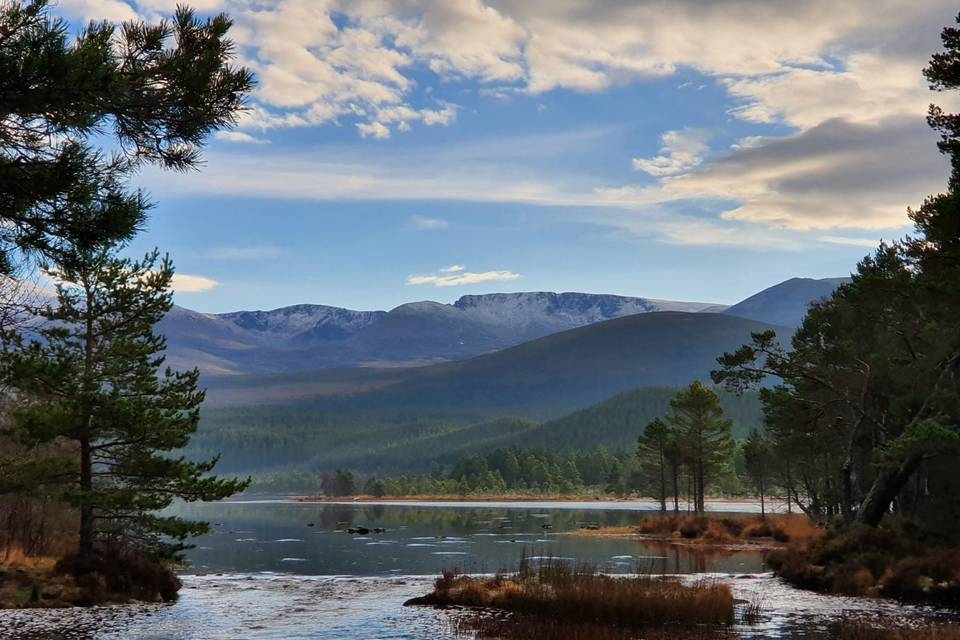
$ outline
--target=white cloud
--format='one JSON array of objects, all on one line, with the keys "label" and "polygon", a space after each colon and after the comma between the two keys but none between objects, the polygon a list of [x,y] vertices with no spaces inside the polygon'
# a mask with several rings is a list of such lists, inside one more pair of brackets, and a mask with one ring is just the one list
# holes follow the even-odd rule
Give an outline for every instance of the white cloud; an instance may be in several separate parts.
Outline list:
[{"label": "white cloud", "polygon": [[440,270],[440,274],[411,275],[406,278],[406,285],[418,286],[451,287],[497,281],[512,281],[521,278],[520,274],[504,270],[481,272],[477,273],[466,271],[463,265],[454,265]]},{"label": "white cloud", "polygon": [[229,142],[240,143],[257,144],[259,145],[270,144],[270,141],[265,139],[255,137],[245,132],[233,130],[222,130],[216,132],[214,135],[215,139]]},{"label": "white cloud", "polygon": [[634,158],[632,162],[633,168],[657,177],[667,176],[688,171],[700,165],[709,151],[708,141],[711,133],[702,129],[686,129],[678,131],[668,131],[661,136],[661,147],[658,156],[651,158]]},{"label": "white cloud", "polygon": [[433,218],[416,215],[411,216],[411,221],[416,228],[423,230],[439,230],[446,229],[450,226],[447,220],[439,218]]},{"label": "white cloud", "polygon": [[360,133],[361,137],[365,138],[386,139],[391,136],[391,130],[380,122],[374,122],[372,123],[357,123],[356,126]]},{"label": "white cloud", "polygon": [[220,283],[215,280],[202,276],[174,273],[171,285],[173,290],[178,293],[197,293],[207,291],[217,287]]},{"label": "white cloud", "polygon": [[[524,0],[398,0],[392,3],[381,0],[198,0],[201,11],[226,10],[236,22],[231,35],[237,41],[240,60],[256,72],[259,84],[251,110],[241,124],[250,129],[331,124],[349,118],[361,135],[381,139],[417,124],[445,126],[453,122],[457,108],[414,97],[417,79],[425,68],[445,79],[470,79],[495,95],[538,94],[561,88],[589,93],[640,80],[665,76],[685,67],[721,80],[731,95],[743,102],[733,113],[752,122],[781,122],[806,129],[829,119],[876,120],[905,112],[921,113],[929,97],[918,71],[937,42],[939,26],[952,21],[956,4],[948,0],[929,0],[920,5],[910,0],[814,0],[790,3],[759,3],[747,0],[678,0],[672,2],[605,0],[567,0],[561,3],[541,3]],[[61,0],[56,10],[80,19],[170,15],[174,0]]]},{"label": "white cloud", "polygon": [[817,241],[833,244],[871,248],[877,248],[881,241],[867,238],[856,238],[843,236],[827,235],[817,237]]}]

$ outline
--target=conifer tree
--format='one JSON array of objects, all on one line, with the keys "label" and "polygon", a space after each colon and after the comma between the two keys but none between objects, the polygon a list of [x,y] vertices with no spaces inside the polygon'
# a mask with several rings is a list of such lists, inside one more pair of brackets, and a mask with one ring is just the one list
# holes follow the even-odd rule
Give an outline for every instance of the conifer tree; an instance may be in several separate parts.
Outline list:
[{"label": "conifer tree", "polygon": [[230,65],[234,45],[225,37],[232,23],[223,14],[203,21],[185,7],[178,8],[173,19],[149,25],[135,20],[119,26],[106,22],[94,22],[71,39],[69,24],[50,15],[48,0],[3,0],[0,4],[0,275],[14,271],[25,255],[38,255],[59,262],[76,242],[91,244],[129,239],[143,223],[148,206],[141,193],[127,189],[126,181],[144,162],[182,171],[197,166],[202,141],[214,130],[232,124],[254,82],[250,71]]},{"label": "conifer tree", "polygon": [[[954,466],[960,457],[960,335],[956,321],[960,314],[960,116],[931,105],[927,123],[940,134],[939,150],[950,158],[952,170],[944,193],[929,196],[917,210],[908,210],[915,234],[880,246],[858,264],[850,282],[838,288],[829,299],[812,306],[786,351],[771,331],[754,334],[751,343],[719,358],[722,369],[713,373],[713,380],[737,391],[759,383],[770,375],[783,383],[761,392],[766,406],[768,432],[775,435],[780,449],[795,457],[789,489],[795,474],[803,490],[792,494],[798,505],[812,515],[840,515],[844,520],[876,527],[896,506],[911,503],[914,511],[924,502],[934,514],[960,505],[954,473],[925,478],[926,491],[905,491],[925,468]],[[949,27],[942,32],[944,51],[934,54],[924,74],[933,90],[960,90],[960,29]]]},{"label": "conifer tree", "polygon": [[761,506],[761,517],[765,519],[765,501],[767,485],[770,472],[770,464],[771,452],[766,437],[758,429],[752,429],[743,446],[744,462],[747,474],[759,495]]},{"label": "conifer tree", "polygon": [[672,412],[665,420],[676,433],[676,440],[690,468],[695,512],[701,513],[705,512],[705,491],[710,480],[729,460],[733,452],[732,421],[725,418],[717,394],[698,380],[676,394],[671,403]]},{"label": "conifer tree", "polygon": [[648,478],[653,478],[656,489],[656,496],[660,503],[661,512],[666,512],[667,484],[667,467],[669,463],[669,452],[672,435],[668,426],[663,420],[657,418],[647,425],[638,440],[637,457],[643,470]]},{"label": "conifer tree", "polygon": [[4,380],[18,399],[12,413],[12,433],[22,442],[67,444],[74,457],[73,471],[62,484],[64,498],[79,510],[79,557],[91,558],[103,544],[120,543],[166,557],[180,550],[186,537],[203,533],[207,525],[156,514],[178,498],[189,501],[222,499],[243,489],[247,482],[222,479],[209,475],[217,459],[191,463],[175,452],[185,446],[197,427],[204,392],[198,389],[198,370],[178,372],[163,367],[165,339],[154,333],[154,326],[171,308],[172,263],[154,251],[141,260],[120,258],[118,244],[76,249],[70,259],[48,274],[57,281],[56,299],[36,313],[46,321],[32,335],[9,341],[21,343],[4,357]]}]

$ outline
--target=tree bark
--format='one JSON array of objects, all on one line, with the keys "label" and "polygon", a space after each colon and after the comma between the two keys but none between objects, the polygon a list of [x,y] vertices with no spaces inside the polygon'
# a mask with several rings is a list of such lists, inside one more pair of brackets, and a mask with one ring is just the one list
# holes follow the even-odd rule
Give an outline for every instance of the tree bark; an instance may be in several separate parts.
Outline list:
[{"label": "tree bark", "polygon": [[659,459],[660,481],[660,500],[661,512],[665,513],[667,509],[666,502],[666,476],[665,463],[662,444],[659,448]]},{"label": "tree bark", "polygon": [[761,477],[759,484],[759,489],[761,505],[761,518],[765,520],[765,499],[764,482]]},{"label": "tree bark", "polygon": [[675,463],[672,465],[673,487],[673,494],[674,512],[679,514],[679,465]]},{"label": "tree bark", "polygon": [[81,558],[88,558],[92,555],[94,547],[94,511],[91,499],[93,488],[92,438],[92,420],[93,414],[92,397],[94,390],[93,374],[94,364],[94,320],[92,308],[93,291],[89,282],[84,281],[85,299],[85,329],[83,390],[85,395],[83,403],[82,426],[80,436],[80,473],[79,484],[81,496],[79,543],[78,553]]},{"label": "tree bark", "polygon": [[867,494],[858,509],[856,521],[872,527],[877,527],[889,510],[894,500],[919,467],[923,457],[917,454],[904,459],[897,467],[882,470],[876,478]]},{"label": "tree bark", "polygon": [[80,558],[87,558],[92,555],[94,544],[94,520],[93,507],[89,502],[89,498],[92,491],[92,472],[91,449],[89,439],[83,438],[81,442],[80,478],[79,484],[83,501],[80,506],[79,553]]}]

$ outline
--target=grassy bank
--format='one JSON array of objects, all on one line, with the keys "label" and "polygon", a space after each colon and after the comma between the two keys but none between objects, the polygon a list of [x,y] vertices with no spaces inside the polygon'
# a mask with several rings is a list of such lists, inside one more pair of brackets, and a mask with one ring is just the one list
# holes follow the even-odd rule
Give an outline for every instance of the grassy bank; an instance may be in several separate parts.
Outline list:
[{"label": "grassy bank", "polygon": [[824,533],[804,515],[749,516],[712,514],[706,515],[681,515],[667,514],[648,517],[632,526],[579,531],[578,535],[592,537],[633,537],[669,543],[726,546],[744,546],[779,547],[791,542],[808,541],[820,538]]},{"label": "grassy bank", "polygon": [[59,608],[77,606],[89,606],[112,603],[174,601],[181,584],[170,566],[132,553],[103,551],[87,561],[71,556],[60,559],[29,557],[17,554],[10,556],[0,567],[0,608]]},{"label": "grassy bank", "polygon": [[852,595],[879,595],[911,602],[934,604],[960,608],[960,550],[939,540],[926,538],[919,532],[894,524],[885,528],[855,527],[828,534],[821,539],[794,544],[769,556],[767,561],[777,573],[794,586],[825,592]]},{"label": "grassy bank", "polygon": [[717,637],[717,632],[725,632],[735,617],[735,603],[730,586],[712,581],[702,581],[689,585],[674,580],[644,576],[624,578],[599,575],[590,567],[574,567],[553,559],[533,566],[524,561],[518,574],[476,577],[446,573],[437,580],[431,593],[407,604],[443,607],[456,606],[476,608],[476,613],[457,618],[458,629],[465,633],[476,633],[479,637],[576,639],[581,638],[618,638],[635,637],[637,630],[643,630],[646,637],[682,638]]}]

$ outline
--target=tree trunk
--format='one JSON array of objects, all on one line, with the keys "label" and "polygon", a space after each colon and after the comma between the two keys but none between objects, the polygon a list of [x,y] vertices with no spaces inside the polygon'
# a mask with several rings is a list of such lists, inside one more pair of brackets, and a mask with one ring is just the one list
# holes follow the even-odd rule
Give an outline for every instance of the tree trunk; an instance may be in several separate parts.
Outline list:
[{"label": "tree trunk", "polygon": [[665,513],[667,509],[666,502],[666,475],[665,464],[662,445],[659,449],[659,459],[660,481],[660,502],[661,512]]},{"label": "tree trunk", "polygon": [[792,495],[791,493],[793,485],[790,467],[789,457],[786,461],[787,489],[787,513],[792,515]]},{"label": "tree trunk", "polygon": [[761,505],[761,518],[765,520],[765,499],[764,482],[762,478],[759,483],[759,489]]},{"label": "tree trunk", "polygon": [[891,505],[896,497],[907,483],[922,461],[922,456],[916,455],[906,458],[896,467],[882,470],[872,484],[857,513],[856,521],[876,528],[890,509]]},{"label": "tree trunk", "polygon": [[672,465],[673,487],[673,494],[674,512],[679,514],[679,465],[675,463]]},{"label": "tree trunk", "polygon": [[80,510],[79,548],[78,553],[81,558],[88,558],[93,554],[94,528],[93,508],[89,501],[92,489],[92,472],[91,447],[88,439],[81,439],[80,479],[79,483],[82,499]]},{"label": "tree trunk", "polygon": [[696,496],[696,509],[697,513],[702,514],[705,512],[705,473],[703,459],[697,461],[695,485]]},{"label": "tree trunk", "polygon": [[84,395],[81,434],[79,438],[80,444],[80,475],[79,482],[81,497],[79,543],[78,553],[81,558],[88,558],[92,555],[94,546],[94,512],[91,499],[93,490],[92,435],[92,421],[93,415],[92,396],[94,392],[93,374],[94,370],[94,343],[95,337],[94,318],[91,306],[93,291],[89,282],[84,281],[85,299],[85,320],[83,389]]}]

